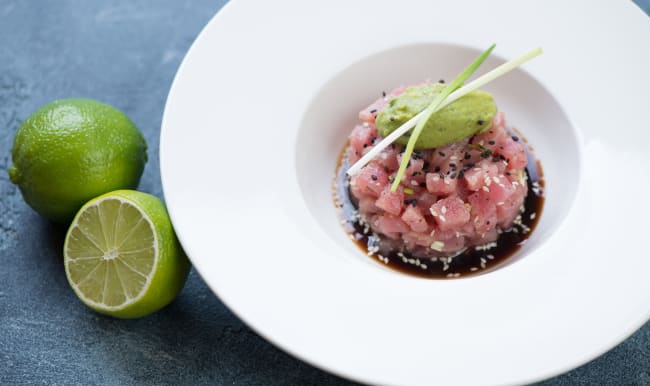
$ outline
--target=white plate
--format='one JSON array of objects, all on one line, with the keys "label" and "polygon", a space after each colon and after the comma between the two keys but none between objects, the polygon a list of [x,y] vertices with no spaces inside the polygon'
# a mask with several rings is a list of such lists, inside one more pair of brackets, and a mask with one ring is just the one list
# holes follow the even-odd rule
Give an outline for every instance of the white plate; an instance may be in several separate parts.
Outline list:
[{"label": "white plate", "polygon": [[[239,1],[230,3],[205,27],[180,67],[167,102],[160,141],[161,174],[165,196],[178,236],[197,270],[220,299],[257,332],[281,348],[314,365],[351,379],[376,384],[521,384],[553,376],[592,360],[630,335],[650,317],[650,261],[645,245],[650,207],[641,203],[650,188],[648,92],[650,88],[650,22],[631,2],[407,1]],[[485,63],[486,68],[542,45],[544,55],[488,87],[510,119],[532,142],[547,172],[548,194],[542,219],[529,246],[514,263],[488,274],[462,280],[422,280],[381,269],[354,248],[338,226],[329,190],[336,156],[359,111],[383,90],[428,76],[451,78],[472,55],[496,41],[495,57]]]}]

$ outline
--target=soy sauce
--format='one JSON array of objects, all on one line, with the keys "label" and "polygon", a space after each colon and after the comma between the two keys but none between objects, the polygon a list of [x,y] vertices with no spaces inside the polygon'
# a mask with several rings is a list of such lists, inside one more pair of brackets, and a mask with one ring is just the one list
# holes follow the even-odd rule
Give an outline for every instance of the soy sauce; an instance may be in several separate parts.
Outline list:
[{"label": "soy sauce", "polygon": [[341,222],[345,230],[353,241],[363,252],[378,263],[405,274],[424,278],[441,279],[464,277],[491,271],[507,262],[524,244],[535,228],[539,220],[544,204],[543,190],[544,182],[541,164],[533,156],[530,150],[526,145],[528,164],[526,168],[528,192],[523,205],[524,211],[520,213],[521,221],[508,230],[501,233],[494,247],[483,250],[478,250],[474,247],[469,248],[460,254],[450,259],[446,258],[418,258],[405,252],[394,251],[382,254],[376,252],[370,253],[379,242],[379,236],[373,233],[368,226],[362,223],[358,217],[357,206],[349,190],[349,182],[346,172],[349,167],[345,148],[339,159],[334,187],[334,198],[335,204],[340,210]]}]

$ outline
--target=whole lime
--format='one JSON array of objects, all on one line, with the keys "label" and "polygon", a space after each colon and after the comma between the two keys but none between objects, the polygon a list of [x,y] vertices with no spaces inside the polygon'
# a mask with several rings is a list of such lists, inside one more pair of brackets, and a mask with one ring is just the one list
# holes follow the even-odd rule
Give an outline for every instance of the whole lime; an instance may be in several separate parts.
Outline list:
[{"label": "whole lime", "polygon": [[147,159],[146,143],[141,133],[124,113],[106,104],[90,99],[61,99],[44,105],[27,118],[16,131],[12,152],[13,165],[9,169],[10,180],[19,187],[24,199],[34,210],[52,221],[64,223],[69,222],[84,203],[100,194],[119,189],[133,189],[137,187]]}]

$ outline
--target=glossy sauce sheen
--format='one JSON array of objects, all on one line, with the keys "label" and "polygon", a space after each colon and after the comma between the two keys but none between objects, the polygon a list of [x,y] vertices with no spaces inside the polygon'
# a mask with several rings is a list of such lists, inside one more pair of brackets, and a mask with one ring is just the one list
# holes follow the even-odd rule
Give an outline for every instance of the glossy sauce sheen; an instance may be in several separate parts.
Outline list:
[{"label": "glossy sauce sheen", "polygon": [[[372,254],[368,256],[378,263],[405,274],[426,278],[443,279],[465,277],[490,271],[503,264],[517,252],[521,246],[532,233],[539,220],[544,204],[543,189],[544,183],[541,165],[534,157],[526,146],[528,164],[526,168],[528,192],[524,202],[525,212],[521,213],[523,225],[531,230],[525,234],[519,226],[512,226],[518,231],[502,232],[497,241],[497,246],[486,250],[477,250],[473,247],[455,257],[447,264],[440,258],[434,260],[427,258],[418,259],[406,253],[391,252],[387,255]],[[362,250],[364,254],[368,255],[368,247],[376,243],[378,236],[369,231],[364,232],[364,225],[356,218],[357,208],[354,198],[349,191],[349,179],[346,174],[349,165],[346,155],[347,145],[342,152],[339,159],[334,187],[334,200],[336,207],[340,209],[341,222],[345,230],[356,245]]]}]

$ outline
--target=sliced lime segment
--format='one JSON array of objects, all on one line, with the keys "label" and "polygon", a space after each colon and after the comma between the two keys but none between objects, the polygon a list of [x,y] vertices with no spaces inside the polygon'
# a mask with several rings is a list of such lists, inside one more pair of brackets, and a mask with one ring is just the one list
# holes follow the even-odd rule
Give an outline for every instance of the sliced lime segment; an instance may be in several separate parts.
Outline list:
[{"label": "sliced lime segment", "polygon": [[169,218],[163,204],[156,197],[140,192],[123,190],[109,193],[92,200],[82,207],[69,228],[64,245],[64,257],[66,273],[71,286],[82,302],[99,312],[114,316],[127,318],[143,316],[153,312],[169,303],[181,290],[189,270],[189,264],[173,232]]}]

